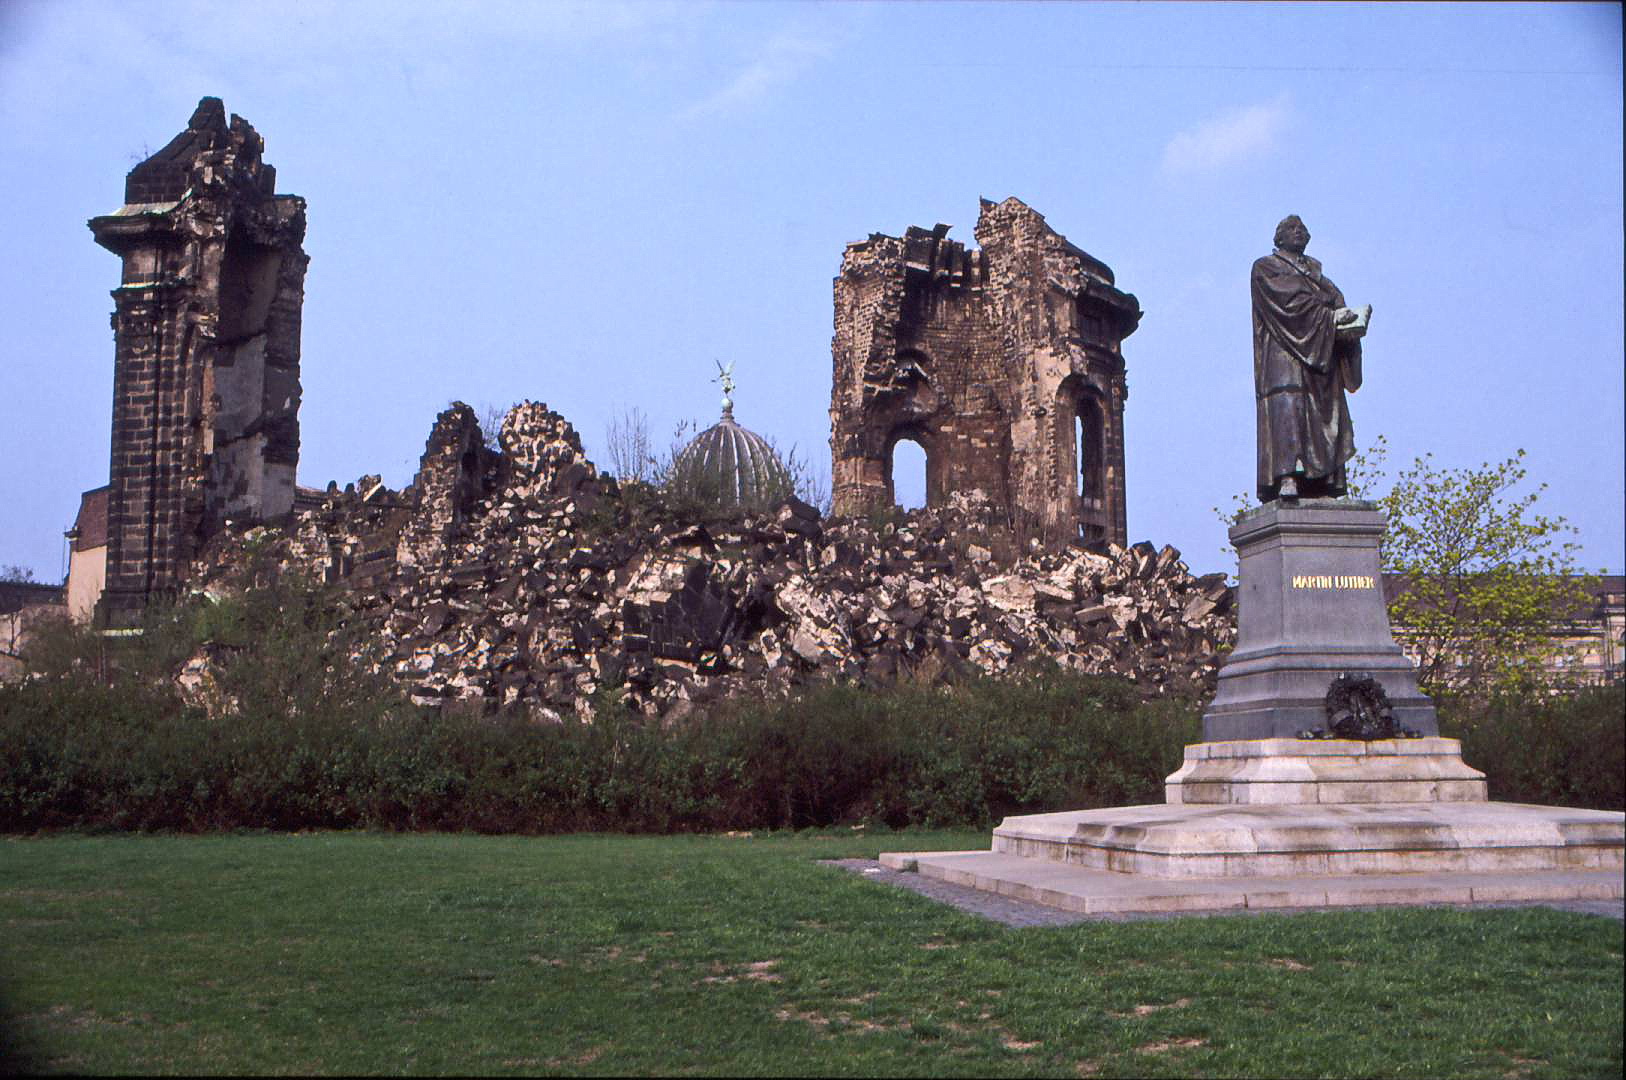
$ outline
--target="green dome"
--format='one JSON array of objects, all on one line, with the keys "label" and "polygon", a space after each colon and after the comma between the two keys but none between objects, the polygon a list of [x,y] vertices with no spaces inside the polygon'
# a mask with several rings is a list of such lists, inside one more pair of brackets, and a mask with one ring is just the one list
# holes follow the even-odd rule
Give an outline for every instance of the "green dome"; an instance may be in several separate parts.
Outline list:
[{"label": "green dome", "polygon": [[668,487],[673,493],[721,506],[764,509],[793,493],[793,483],[788,470],[766,439],[734,422],[731,406],[725,406],[721,420],[695,437],[679,454],[674,463]]}]

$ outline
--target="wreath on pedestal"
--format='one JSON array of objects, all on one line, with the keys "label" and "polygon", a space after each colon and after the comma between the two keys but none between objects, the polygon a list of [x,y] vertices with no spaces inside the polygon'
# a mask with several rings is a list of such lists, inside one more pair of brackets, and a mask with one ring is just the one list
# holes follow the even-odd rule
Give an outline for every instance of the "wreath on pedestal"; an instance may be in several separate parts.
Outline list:
[{"label": "wreath on pedestal", "polygon": [[1333,679],[1325,696],[1326,727],[1300,733],[1302,738],[1323,738],[1368,741],[1384,739],[1419,737],[1418,733],[1402,727],[1394,718],[1391,705],[1381,684],[1369,674],[1345,672]]}]

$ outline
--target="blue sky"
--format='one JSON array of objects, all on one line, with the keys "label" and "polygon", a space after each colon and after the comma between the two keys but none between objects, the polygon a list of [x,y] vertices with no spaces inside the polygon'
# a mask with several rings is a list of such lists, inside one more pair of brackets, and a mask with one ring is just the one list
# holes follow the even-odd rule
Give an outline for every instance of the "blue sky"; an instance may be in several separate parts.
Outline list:
[{"label": "blue sky", "polygon": [[54,581],[79,492],[106,481],[112,368],[111,301],[118,261],[93,243],[84,221],[119,205],[124,172],[181,130],[200,96],[217,95],[262,132],[282,190],[309,200],[300,482],[317,486],[379,471],[393,487],[409,482],[435,413],[454,398],[477,405],[538,399],[565,413],[601,462],[606,423],[625,406],[641,407],[660,441],[679,420],[716,417],[715,361],[736,362],[738,419],[827,467],[832,281],[847,242],[944,221],[969,243],[980,197],[1018,196],[1113,270],[1147,313],[1126,345],[1129,534],[1182,548],[1195,570],[1227,569],[1222,528],[1210,510],[1251,487],[1254,447],[1247,271],[1285,213],[1300,213],[1314,234],[1310,249],[1353,303],[1375,305],[1363,390],[1351,400],[1359,445],[1385,434],[1394,464],[1431,450],[1442,465],[1475,465],[1526,448],[1531,475],[1549,484],[1542,506],[1579,527],[1585,566],[1621,569],[1625,545],[1621,13],[1616,5],[764,4],[30,3],[0,3],[0,191],[8,211],[7,258],[0,260],[0,557]]}]

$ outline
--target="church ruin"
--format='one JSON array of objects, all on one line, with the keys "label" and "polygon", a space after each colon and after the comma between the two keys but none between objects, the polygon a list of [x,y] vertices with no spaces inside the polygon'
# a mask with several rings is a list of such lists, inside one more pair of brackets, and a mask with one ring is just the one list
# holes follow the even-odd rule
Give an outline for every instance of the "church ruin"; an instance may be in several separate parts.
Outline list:
[{"label": "church ruin", "polygon": [[105,587],[97,621],[112,628],[136,625],[148,601],[174,592],[202,543],[231,521],[276,520],[292,510],[299,445],[299,356],[304,273],[305,202],[297,196],[275,194],[275,169],[262,161],[263,139],[235,114],[228,121],[220,99],[203,98],[183,133],[128,172],[122,208],[88,222],[97,243],[122,257],[122,278],[114,297],[115,365]]},{"label": "church ruin", "polygon": [[1014,197],[997,204],[982,199],[974,250],[946,237],[950,226],[910,227],[901,238],[877,234],[847,247],[834,288],[833,384],[830,410],[834,512],[849,515],[893,504],[893,452],[899,440],[914,440],[926,454],[926,505],[943,506],[951,492],[980,489],[1015,521],[1031,522],[1052,538],[1126,544],[1123,407],[1127,396],[1121,342],[1136,329],[1142,312],[1135,297],[1116,288],[1112,271],[1048,226],[1041,215]]}]

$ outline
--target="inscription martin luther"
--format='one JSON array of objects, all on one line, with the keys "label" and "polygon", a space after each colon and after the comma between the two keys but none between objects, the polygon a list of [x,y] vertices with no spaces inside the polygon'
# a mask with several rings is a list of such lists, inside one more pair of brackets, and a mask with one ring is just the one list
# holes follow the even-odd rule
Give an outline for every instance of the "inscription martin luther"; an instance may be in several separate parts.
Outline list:
[{"label": "inscription martin luther", "polygon": [[1376,578],[1370,575],[1293,575],[1291,579],[1291,587],[1297,589],[1370,589],[1378,587]]}]

